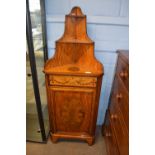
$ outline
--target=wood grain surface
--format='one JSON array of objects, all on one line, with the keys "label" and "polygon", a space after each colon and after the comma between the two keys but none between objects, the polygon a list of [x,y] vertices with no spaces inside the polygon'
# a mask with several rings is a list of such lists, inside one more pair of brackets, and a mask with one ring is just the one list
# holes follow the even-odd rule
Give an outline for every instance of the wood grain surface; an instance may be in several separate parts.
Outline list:
[{"label": "wood grain surface", "polygon": [[129,153],[129,91],[129,56],[128,51],[124,51],[122,50],[117,52],[119,53],[118,59],[115,76],[113,84],[113,86],[110,99],[110,103],[106,114],[105,121],[103,125],[103,129],[102,132],[106,139],[107,153],[110,155],[128,155]]},{"label": "wood grain surface", "polygon": [[57,140],[61,138],[74,139],[78,139],[85,140],[91,146],[94,142],[95,138],[96,120],[97,122],[98,106],[101,86],[103,73],[104,73],[103,66],[94,56],[94,42],[88,37],[86,29],[86,15],[84,15],[79,7],[74,7],[69,15],[66,15],[65,20],[65,30],[63,35],[60,39],[56,41],[56,47],[55,54],[52,58],[47,61],[45,65],[44,70],[46,77],[46,86],[47,90],[49,115],[50,120],[51,134],[51,138],[53,142],[57,142]]}]

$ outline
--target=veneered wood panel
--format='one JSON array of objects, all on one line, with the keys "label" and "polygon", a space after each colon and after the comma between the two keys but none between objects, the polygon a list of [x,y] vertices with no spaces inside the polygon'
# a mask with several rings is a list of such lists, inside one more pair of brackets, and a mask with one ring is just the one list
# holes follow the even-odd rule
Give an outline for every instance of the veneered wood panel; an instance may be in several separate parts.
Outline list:
[{"label": "veneered wood panel", "polygon": [[86,15],[84,15],[79,7],[74,7],[69,15],[66,15],[65,30],[64,35],[60,39],[56,41],[56,50],[54,56],[46,62],[44,69],[46,76],[46,84],[48,96],[49,113],[50,117],[51,131],[51,137],[53,142],[55,142],[60,138],[75,139],[79,139],[87,141],[89,145],[92,145],[95,139],[95,133],[100,93],[102,81],[103,69],[103,65],[95,58],[94,53],[94,43],[88,36],[86,30]]},{"label": "veneered wood panel", "polygon": [[54,87],[56,88],[51,88],[51,90],[52,98],[51,98],[54,110],[55,120],[54,124],[56,127],[56,132],[62,131],[63,132],[71,132],[69,131],[75,132],[90,133],[91,125],[92,114],[92,110],[93,102],[95,98],[95,95],[94,90],[84,89],[77,89],[74,91],[73,92],[72,88],[61,88]]},{"label": "veneered wood panel", "polygon": [[[95,77],[89,77],[73,76],[66,76],[52,75],[54,76],[49,76],[49,85],[53,85],[54,87],[54,85],[63,86],[71,86],[86,87],[96,87],[97,83],[97,78]],[[77,69],[75,68],[70,68],[73,69]]]}]

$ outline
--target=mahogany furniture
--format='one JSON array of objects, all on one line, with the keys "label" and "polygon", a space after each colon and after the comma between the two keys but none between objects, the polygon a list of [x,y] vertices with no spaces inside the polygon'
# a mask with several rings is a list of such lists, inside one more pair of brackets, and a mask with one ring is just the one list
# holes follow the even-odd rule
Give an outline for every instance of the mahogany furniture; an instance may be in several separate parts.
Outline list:
[{"label": "mahogany furniture", "polygon": [[51,138],[54,143],[60,138],[73,139],[78,139],[85,140],[90,145],[92,145],[94,141],[97,116],[98,110],[98,106],[101,86],[103,71],[103,65],[95,58],[94,53],[94,43],[88,36],[86,30],[86,15],[84,15],[79,7],[74,7],[69,14],[65,16],[65,30],[63,35],[60,39],[56,41],[56,49],[54,57],[47,61],[44,70],[46,78],[46,84],[48,100],[48,105],[50,122],[51,132]]},{"label": "mahogany furniture", "polygon": [[128,51],[124,51],[120,50],[118,52],[118,59],[115,76],[113,84],[113,86],[108,109],[106,113],[105,121],[102,127],[102,132],[105,137],[106,144],[107,148],[107,151],[108,155],[128,155],[129,153],[129,96],[128,92],[129,88],[129,58]]}]

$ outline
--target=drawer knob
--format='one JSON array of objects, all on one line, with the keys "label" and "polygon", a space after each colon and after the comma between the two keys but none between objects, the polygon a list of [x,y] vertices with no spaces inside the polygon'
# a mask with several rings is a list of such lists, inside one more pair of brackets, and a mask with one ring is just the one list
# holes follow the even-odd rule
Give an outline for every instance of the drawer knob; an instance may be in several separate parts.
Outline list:
[{"label": "drawer knob", "polygon": [[111,117],[111,119],[115,120],[116,119],[119,117],[115,114],[112,114]]},{"label": "drawer knob", "polygon": [[121,72],[120,75],[122,78],[126,78],[128,75],[128,73],[126,72]]},{"label": "drawer knob", "polygon": [[116,95],[117,100],[118,99],[120,99],[124,96],[121,94],[122,93]]},{"label": "drawer knob", "polygon": [[107,137],[110,137],[112,135],[110,134],[112,133],[109,132],[105,133],[106,138]]}]

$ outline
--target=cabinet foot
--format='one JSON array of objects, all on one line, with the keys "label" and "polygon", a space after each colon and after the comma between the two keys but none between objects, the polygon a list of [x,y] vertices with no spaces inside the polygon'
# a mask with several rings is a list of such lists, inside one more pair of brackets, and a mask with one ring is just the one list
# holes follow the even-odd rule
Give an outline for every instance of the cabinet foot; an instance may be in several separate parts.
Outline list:
[{"label": "cabinet foot", "polygon": [[51,134],[51,139],[53,143],[57,143],[59,139],[78,139],[84,141],[86,141],[87,142],[89,146],[93,145],[95,141],[95,138],[93,137],[88,136],[90,137],[86,136],[88,137],[75,136],[71,136],[67,135],[67,137],[64,133],[64,135],[58,134]]},{"label": "cabinet foot", "polygon": [[87,138],[86,140],[89,146],[93,145],[95,140],[94,138]]},{"label": "cabinet foot", "polygon": [[59,138],[53,135],[51,135],[51,139],[53,143],[57,143],[58,139]]}]

